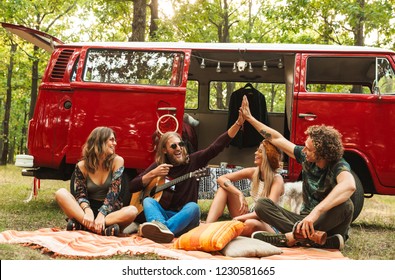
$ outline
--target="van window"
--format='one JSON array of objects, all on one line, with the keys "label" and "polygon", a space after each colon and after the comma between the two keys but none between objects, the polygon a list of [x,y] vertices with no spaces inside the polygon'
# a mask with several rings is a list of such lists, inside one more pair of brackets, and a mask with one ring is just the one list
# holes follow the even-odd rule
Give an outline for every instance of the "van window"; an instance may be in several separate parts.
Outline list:
[{"label": "van window", "polygon": [[[209,110],[222,110],[227,111],[229,107],[229,101],[232,94],[235,91],[246,86],[247,82],[233,82],[212,81],[210,84],[210,89]],[[286,89],[285,84],[275,83],[250,83],[250,85],[260,92],[265,96],[266,103],[268,112],[284,113],[285,109],[285,103]]]},{"label": "van window", "polygon": [[307,63],[306,86],[306,90],[310,92],[341,93],[349,93],[368,94],[372,93],[372,85],[375,78],[375,71],[376,57],[309,57]]},{"label": "van window", "polygon": [[307,87],[307,91],[312,92],[333,93],[354,93],[371,94],[371,89],[367,86],[344,85],[342,85],[344,84],[308,84]]},{"label": "van window", "polygon": [[385,58],[377,58],[377,68],[376,72],[377,78],[376,77],[377,85],[379,88],[380,94],[395,94],[395,78],[394,71],[391,66],[390,62]]},{"label": "van window", "polygon": [[198,104],[199,96],[198,91],[199,93],[199,82],[195,80],[189,80],[187,81],[186,94],[185,105],[185,109],[198,109]]},{"label": "van window", "polygon": [[79,58],[80,58],[79,55],[74,63],[70,77],[70,81],[72,82],[76,81],[76,75],[78,66]]},{"label": "van window", "polygon": [[181,82],[182,67],[184,58],[184,53],[170,52],[141,51],[110,49],[92,49],[88,51],[84,72],[83,80],[89,82],[124,84],[153,85],[162,86],[179,86]]}]

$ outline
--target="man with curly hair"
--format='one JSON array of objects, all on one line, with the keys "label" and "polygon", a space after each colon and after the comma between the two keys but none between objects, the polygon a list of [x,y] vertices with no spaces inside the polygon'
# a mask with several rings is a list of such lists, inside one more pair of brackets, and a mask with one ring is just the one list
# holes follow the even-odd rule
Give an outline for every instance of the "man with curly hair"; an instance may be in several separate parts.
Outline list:
[{"label": "man with curly hair", "polygon": [[277,234],[262,232],[254,232],[251,236],[278,246],[307,246],[343,250],[344,242],[348,237],[347,233],[352,220],[354,207],[350,198],[356,189],[355,181],[349,164],[343,158],[344,151],[340,133],[331,126],[315,125],[308,128],[305,133],[307,137],[304,146],[298,146],[288,140],[277,131],[258,121],[251,115],[249,107],[248,100],[244,97],[240,111],[244,118],[248,122],[268,140],[286,154],[302,164],[303,188],[303,205],[300,214],[293,213],[277,205],[268,198],[263,198],[257,201],[255,210],[260,219],[278,229],[281,233]]}]

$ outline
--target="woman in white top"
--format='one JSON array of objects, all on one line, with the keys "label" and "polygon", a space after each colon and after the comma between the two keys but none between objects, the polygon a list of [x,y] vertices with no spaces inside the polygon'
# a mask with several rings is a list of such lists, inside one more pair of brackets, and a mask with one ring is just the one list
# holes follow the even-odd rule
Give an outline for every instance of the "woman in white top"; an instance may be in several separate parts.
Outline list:
[{"label": "woman in white top", "polygon": [[[242,235],[249,236],[256,231],[262,231],[275,232],[276,230],[259,219],[254,210],[255,203],[259,198],[268,197],[277,204],[280,197],[284,192],[284,182],[282,176],[276,172],[280,165],[281,154],[279,150],[269,142],[264,139],[255,153],[254,163],[257,167],[250,167],[231,173],[220,176],[217,180],[219,187],[210,208],[206,221],[208,223],[215,222],[223,213],[226,205],[228,207],[229,213],[233,219],[244,222],[245,226]],[[251,188],[250,193],[254,201],[254,203],[249,211],[247,200],[241,191],[235,187],[233,183],[242,179],[249,179],[251,182]]]}]

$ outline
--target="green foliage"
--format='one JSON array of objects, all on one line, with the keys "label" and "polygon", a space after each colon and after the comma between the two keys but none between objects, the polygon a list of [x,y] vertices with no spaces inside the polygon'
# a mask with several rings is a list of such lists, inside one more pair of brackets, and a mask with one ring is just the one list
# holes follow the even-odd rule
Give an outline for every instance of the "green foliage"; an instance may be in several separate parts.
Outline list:
[{"label": "green foliage", "polygon": [[[350,1],[334,0],[216,0],[169,0],[159,2],[159,14],[157,35],[153,40],[148,37],[150,11],[147,7],[147,40],[165,41],[209,42],[294,43],[354,45],[361,41],[368,45],[391,48],[395,48],[395,18],[394,14],[395,0]],[[133,1],[93,0],[50,0],[46,1],[34,0],[1,0],[0,5],[0,21],[23,25],[46,32],[66,42],[89,41],[128,41],[132,34],[133,10]],[[17,42],[18,48],[15,57],[15,67],[12,79],[12,102],[9,139],[16,154],[25,150],[27,121],[24,116],[29,109],[32,75],[32,61],[39,60],[39,79],[43,75],[49,57],[48,53],[41,51],[34,53],[32,45],[0,29],[0,123],[3,122],[6,91],[7,65],[9,64],[10,40]],[[195,106],[197,97],[187,93],[186,102],[187,106]],[[163,9],[173,6],[174,14],[165,14]],[[273,111],[284,105],[273,102]],[[2,147],[0,139],[0,152]]]}]

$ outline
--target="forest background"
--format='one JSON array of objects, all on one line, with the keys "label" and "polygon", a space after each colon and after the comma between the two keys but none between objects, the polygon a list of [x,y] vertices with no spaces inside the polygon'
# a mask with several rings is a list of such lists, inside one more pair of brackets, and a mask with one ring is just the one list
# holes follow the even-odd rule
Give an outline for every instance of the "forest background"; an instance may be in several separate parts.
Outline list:
[{"label": "forest background", "polygon": [[[231,0],[70,0],[0,0],[0,21],[29,27],[52,35],[67,43],[89,41],[118,41],[211,42],[278,43],[298,43],[371,46],[395,49],[395,0]],[[27,125],[33,114],[38,92],[38,88],[50,54],[24,41],[0,27],[0,165],[13,164],[16,154],[27,153],[26,147]]]}]

